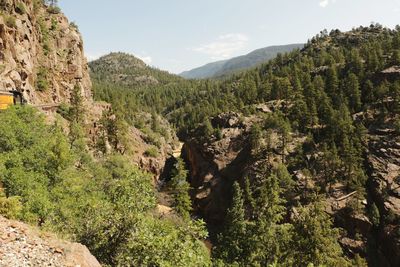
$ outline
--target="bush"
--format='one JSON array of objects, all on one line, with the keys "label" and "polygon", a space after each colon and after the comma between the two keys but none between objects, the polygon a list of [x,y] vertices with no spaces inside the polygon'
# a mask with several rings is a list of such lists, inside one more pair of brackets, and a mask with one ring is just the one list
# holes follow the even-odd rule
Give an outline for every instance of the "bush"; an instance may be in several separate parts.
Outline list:
[{"label": "bush", "polygon": [[55,6],[49,6],[47,9],[47,11],[51,14],[58,14],[62,11],[61,10],[59,7]]},{"label": "bush", "polygon": [[71,108],[69,104],[65,103],[61,103],[59,107],[57,109],[57,113],[61,115],[64,119],[69,119],[70,109]]},{"label": "bush", "polygon": [[38,20],[38,24],[40,29],[42,39],[41,37],[41,41],[45,56],[46,54],[47,56],[51,49],[50,44],[50,35],[49,30],[47,27],[46,23],[43,18],[39,18]]},{"label": "bush", "polygon": [[31,107],[24,106],[20,107],[12,107],[0,113],[0,178],[8,198],[0,191],[0,214],[42,226],[46,230],[54,231],[84,244],[105,266],[210,266],[209,255],[200,240],[205,238],[204,230],[189,222],[176,222],[151,215],[156,206],[156,198],[151,175],[146,174],[131,164],[129,159],[120,155],[113,155],[103,160],[95,162],[86,162],[81,165],[77,164],[77,152],[72,150],[68,139],[59,127],[46,125],[43,115]]},{"label": "bush", "polygon": [[158,156],[158,152],[157,148],[153,147],[152,147],[148,149],[147,149],[144,154],[145,156],[150,157],[156,158]]},{"label": "bush", "polygon": [[51,25],[50,30],[53,31],[57,31],[58,27],[58,21],[56,19],[52,18],[51,23]]},{"label": "bush", "polygon": [[79,32],[79,28],[77,24],[75,22],[71,22],[70,25],[71,28]]},{"label": "bush", "polygon": [[47,79],[48,72],[46,68],[42,67],[40,67],[38,73],[37,72],[36,88],[37,90],[43,92],[48,90],[49,85],[48,78]]},{"label": "bush", "polygon": [[15,9],[17,13],[22,15],[26,13],[26,8],[24,4],[24,3],[19,2],[19,3],[16,4],[16,8]]},{"label": "bush", "polygon": [[22,205],[19,197],[13,197],[7,198],[4,193],[2,189],[0,189],[0,215],[1,215],[9,219],[18,219],[20,216],[22,208]]},{"label": "bush", "polygon": [[5,23],[8,27],[12,28],[16,28],[16,21],[15,17],[7,15],[5,18]]}]

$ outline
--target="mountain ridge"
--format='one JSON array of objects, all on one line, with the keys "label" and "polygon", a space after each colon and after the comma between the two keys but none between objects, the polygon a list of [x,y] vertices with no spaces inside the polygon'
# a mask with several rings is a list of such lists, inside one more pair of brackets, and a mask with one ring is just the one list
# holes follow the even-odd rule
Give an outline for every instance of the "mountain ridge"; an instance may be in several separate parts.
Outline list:
[{"label": "mountain ridge", "polygon": [[274,58],[278,53],[282,53],[289,52],[295,49],[304,47],[304,44],[296,43],[295,44],[281,45],[268,46],[263,48],[257,49],[247,54],[240,56],[234,57],[230,59],[213,62],[207,64],[178,74],[180,76],[189,79],[198,79],[218,77],[228,75],[238,71],[257,66],[259,64],[267,61]]}]

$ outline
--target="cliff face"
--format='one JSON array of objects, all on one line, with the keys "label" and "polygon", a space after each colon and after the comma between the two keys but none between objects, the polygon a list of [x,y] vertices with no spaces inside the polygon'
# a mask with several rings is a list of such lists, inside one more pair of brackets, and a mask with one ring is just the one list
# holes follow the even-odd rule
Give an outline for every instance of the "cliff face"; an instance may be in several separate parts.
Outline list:
[{"label": "cliff face", "polygon": [[15,90],[22,92],[27,101],[31,104],[48,104],[69,102],[71,92],[75,85],[79,85],[85,100],[91,101],[91,83],[86,59],[83,52],[83,44],[81,36],[76,27],[69,23],[68,19],[55,8],[45,7],[40,0],[3,0],[0,4],[2,12],[0,19],[0,89]]},{"label": "cliff face", "polygon": [[370,172],[369,189],[373,199],[380,212],[380,220],[378,232],[378,240],[382,247],[382,249],[393,266],[398,266],[400,263],[400,236],[399,232],[400,212],[400,137],[396,135],[391,127],[375,129],[371,134],[368,146],[369,152],[367,158],[367,162]]}]

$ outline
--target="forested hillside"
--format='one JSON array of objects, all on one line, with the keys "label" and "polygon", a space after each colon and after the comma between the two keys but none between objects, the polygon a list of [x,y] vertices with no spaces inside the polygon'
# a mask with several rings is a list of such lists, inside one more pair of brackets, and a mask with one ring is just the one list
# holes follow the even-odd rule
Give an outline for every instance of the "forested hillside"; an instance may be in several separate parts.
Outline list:
[{"label": "forested hillside", "polygon": [[204,217],[208,223],[214,246],[212,253],[216,265],[263,266],[270,264],[296,266],[318,265],[337,266],[353,265],[360,266],[397,266],[400,261],[400,251],[397,246],[399,221],[398,177],[400,168],[398,159],[400,88],[400,29],[386,29],[378,24],[354,29],[350,32],[324,31],[312,38],[302,50],[282,55],[257,68],[234,75],[223,81],[183,81],[132,90],[129,85],[108,87],[98,79],[94,79],[95,97],[122,106],[128,120],[135,111],[152,110],[161,114],[176,126],[180,137],[185,141],[184,156],[189,168],[194,212]]}]

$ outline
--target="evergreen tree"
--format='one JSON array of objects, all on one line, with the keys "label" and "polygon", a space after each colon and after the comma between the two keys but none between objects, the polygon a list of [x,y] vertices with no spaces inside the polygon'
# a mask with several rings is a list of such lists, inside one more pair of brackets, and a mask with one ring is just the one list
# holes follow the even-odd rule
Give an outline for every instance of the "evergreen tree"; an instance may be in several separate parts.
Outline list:
[{"label": "evergreen tree", "polygon": [[308,266],[311,262],[316,266],[350,266],[348,261],[344,257],[343,252],[338,242],[339,234],[337,229],[332,228],[332,222],[328,215],[325,211],[322,202],[316,201],[313,203],[306,207],[302,207],[298,210],[298,214],[293,224],[295,233],[293,241],[294,262],[299,266]]},{"label": "evergreen tree", "polygon": [[361,106],[361,95],[359,83],[357,76],[353,73],[350,73],[347,78],[345,83],[346,89],[346,94],[349,100],[349,105],[351,109],[353,112],[357,112],[360,110]]},{"label": "evergreen tree", "polygon": [[180,158],[178,158],[173,170],[170,184],[172,189],[173,195],[174,200],[173,205],[175,211],[186,220],[190,220],[190,212],[192,211],[192,207],[191,200],[189,195],[190,185],[187,181],[188,170],[186,170],[184,161]]},{"label": "evergreen tree", "polygon": [[226,221],[224,229],[225,229],[218,237],[218,241],[217,246],[214,253],[217,258],[222,259],[225,263],[232,264],[239,264],[239,266],[245,266],[246,262],[247,237],[246,233],[247,225],[245,218],[244,200],[242,190],[236,181],[233,185],[233,196],[232,201],[231,208],[228,209],[225,221]]}]

